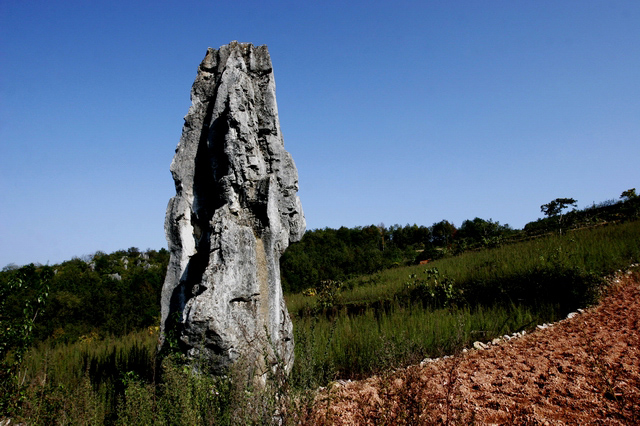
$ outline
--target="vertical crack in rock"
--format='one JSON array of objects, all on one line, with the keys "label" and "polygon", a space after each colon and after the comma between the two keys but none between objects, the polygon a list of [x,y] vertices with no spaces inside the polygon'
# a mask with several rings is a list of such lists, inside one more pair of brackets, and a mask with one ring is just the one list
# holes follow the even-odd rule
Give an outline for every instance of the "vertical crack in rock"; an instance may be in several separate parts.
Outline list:
[{"label": "vertical crack in rock", "polygon": [[283,367],[288,373],[293,365],[293,331],[281,290],[279,258],[289,244],[300,239],[305,231],[305,220],[299,198],[297,170],[291,156],[284,148],[278,117],[272,64],[266,47],[233,42],[217,50],[209,48],[191,90],[192,104],[186,117],[181,138],[171,165],[177,193],[169,202],[165,222],[165,230],[171,255],[161,299],[161,349],[176,343],[192,360],[208,362],[216,373],[223,374],[233,363],[242,362],[253,377],[265,378],[269,368]]}]

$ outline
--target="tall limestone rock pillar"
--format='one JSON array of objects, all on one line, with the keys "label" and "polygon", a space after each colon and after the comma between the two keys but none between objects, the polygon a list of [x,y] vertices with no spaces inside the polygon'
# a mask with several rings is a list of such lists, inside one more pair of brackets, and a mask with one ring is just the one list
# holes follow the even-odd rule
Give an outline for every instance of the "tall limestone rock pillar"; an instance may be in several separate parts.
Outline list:
[{"label": "tall limestone rock pillar", "polygon": [[281,365],[287,372],[292,368],[294,347],[292,325],[283,297],[280,278],[279,258],[291,242],[298,241],[305,231],[305,220],[298,194],[298,179],[296,167],[289,153],[285,151],[278,118],[273,70],[267,47],[233,42],[217,50],[209,48],[191,90],[192,104],[185,119],[182,135],[170,168],[175,182],[176,194],[168,203],[165,230],[171,255],[161,299],[161,347],[175,342],[192,360],[207,360],[219,374],[238,361],[246,362],[252,376],[264,377],[268,369]]}]

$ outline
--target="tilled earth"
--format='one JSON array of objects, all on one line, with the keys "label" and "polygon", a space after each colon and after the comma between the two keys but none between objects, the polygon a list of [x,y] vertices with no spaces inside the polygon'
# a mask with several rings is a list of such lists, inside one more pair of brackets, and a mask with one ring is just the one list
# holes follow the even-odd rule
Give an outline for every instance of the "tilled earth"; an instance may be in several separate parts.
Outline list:
[{"label": "tilled earth", "polygon": [[626,273],[614,279],[608,295],[599,305],[544,329],[538,329],[518,339],[505,340],[484,350],[471,350],[462,354],[360,381],[334,384],[318,396],[309,423],[344,425],[367,424],[533,424],[555,425],[574,424],[640,424],[640,273]]}]

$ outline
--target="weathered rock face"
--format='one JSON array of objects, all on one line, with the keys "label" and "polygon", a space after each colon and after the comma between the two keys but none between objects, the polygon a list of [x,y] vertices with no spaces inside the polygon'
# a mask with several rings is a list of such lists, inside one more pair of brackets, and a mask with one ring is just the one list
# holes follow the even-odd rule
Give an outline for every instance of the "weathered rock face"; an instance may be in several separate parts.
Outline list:
[{"label": "weathered rock face", "polygon": [[186,117],[181,138],[171,168],[177,195],[170,200],[167,210],[165,229],[171,255],[161,301],[162,323],[161,346],[171,338],[194,360],[208,360],[219,374],[238,360],[251,367],[253,376],[264,376],[268,368],[276,366],[276,359],[289,372],[293,362],[293,341],[292,324],[284,302],[280,280],[279,258],[290,243],[299,240],[305,231],[305,221],[299,198],[297,170],[289,153],[285,151],[278,118],[273,70],[267,47],[233,42],[216,50],[209,48],[199,68],[191,93],[192,104]]}]

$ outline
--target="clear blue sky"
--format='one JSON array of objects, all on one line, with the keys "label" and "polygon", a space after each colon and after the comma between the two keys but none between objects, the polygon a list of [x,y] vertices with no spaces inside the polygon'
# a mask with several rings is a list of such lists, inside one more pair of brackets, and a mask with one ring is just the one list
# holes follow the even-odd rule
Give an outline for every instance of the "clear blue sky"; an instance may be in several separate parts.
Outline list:
[{"label": "clear blue sky", "polygon": [[53,264],[77,256],[137,247],[159,249],[166,246],[163,226],[166,205],[174,190],[169,167],[190,102],[188,93],[206,49],[237,41],[269,46],[275,72],[280,118],[286,146],[296,162],[300,177],[300,194],[309,229],[385,223],[430,225],[445,218],[458,226],[466,219],[488,218],[519,228],[541,216],[540,205],[558,197],[574,197],[581,207],[617,197],[626,189],[640,186],[640,1],[542,1],[227,1],[40,1],[2,0],[0,6],[0,266],[36,262]]}]

